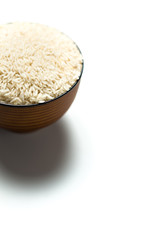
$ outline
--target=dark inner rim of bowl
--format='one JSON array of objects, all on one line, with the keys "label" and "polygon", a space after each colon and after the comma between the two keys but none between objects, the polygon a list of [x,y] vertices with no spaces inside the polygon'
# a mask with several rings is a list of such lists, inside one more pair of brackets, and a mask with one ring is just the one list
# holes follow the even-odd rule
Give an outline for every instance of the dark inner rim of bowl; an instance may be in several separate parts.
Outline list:
[{"label": "dark inner rim of bowl", "polygon": [[58,99],[62,97],[68,93],[77,85],[81,78],[83,72],[84,66],[84,60],[81,52],[79,48],[75,42],[74,43],[79,51],[82,57],[82,66],[79,78],[77,80],[73,86],[67,91],[61,95],[48,101],[41,103],[32,104],[26,105],[14,105],[2,103],[0,103],[0,106],[13,107],[32,107],[41,105],[49,103]]}]

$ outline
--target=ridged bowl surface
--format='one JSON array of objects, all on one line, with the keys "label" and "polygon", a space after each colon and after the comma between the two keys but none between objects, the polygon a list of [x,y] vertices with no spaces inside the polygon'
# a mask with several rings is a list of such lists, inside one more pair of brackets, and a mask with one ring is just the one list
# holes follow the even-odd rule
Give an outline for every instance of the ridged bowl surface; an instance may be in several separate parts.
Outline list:
[{"label": "ridged bowl surface", "polygon": [[81,77],[83,70],[83,62],[82,64],[82,68],[81,73],[79,78],[75,84],[72,88],[61,96],[47,102],[33,105],[28,105],[24,106],[18,105],[19,106],[14,105],[0,104],[0,127],[13,131],[18,132],[27,132],[36,130],[47,126],[53,123],[62,117],[65,112],[67,111],[74,100],[75,97],[79,86]]}]

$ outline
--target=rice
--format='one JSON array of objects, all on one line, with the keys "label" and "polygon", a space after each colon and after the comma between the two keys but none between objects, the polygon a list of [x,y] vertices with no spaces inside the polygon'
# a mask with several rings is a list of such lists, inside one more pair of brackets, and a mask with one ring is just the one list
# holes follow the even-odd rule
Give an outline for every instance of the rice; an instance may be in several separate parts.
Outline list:
[{"label": "rice", "polygon": [[25,23],[14,23],[10,24],[0,25],[0,103],[3,103],[15,105],[27,105],[45,102],[55,98],[61,95],[70,89],[75,84],[79,77],[82,67],[82,57],[77,47],[73,41],[64,34],[53,28],[41,24]]}]

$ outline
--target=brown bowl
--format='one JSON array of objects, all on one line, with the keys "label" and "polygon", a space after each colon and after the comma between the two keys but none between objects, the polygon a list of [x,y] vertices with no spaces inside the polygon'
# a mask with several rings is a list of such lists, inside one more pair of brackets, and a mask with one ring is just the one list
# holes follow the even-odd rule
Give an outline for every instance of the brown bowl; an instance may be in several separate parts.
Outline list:
[{"label": "brown bowl", "polygon": [[13,131],[18,132],[27,132],[36,130],[47,126],[53,123],[62,117],[66,111],[67,111],[74,100],[75,97],[79,86],[83,70],[84,62],[82,62],[82,68],[81,73],[79,78],[69,91],[68,91],[62,95],[52,100],[42,103],[30,105],[14,105],[4,104],[0,103],[0,127]]}]

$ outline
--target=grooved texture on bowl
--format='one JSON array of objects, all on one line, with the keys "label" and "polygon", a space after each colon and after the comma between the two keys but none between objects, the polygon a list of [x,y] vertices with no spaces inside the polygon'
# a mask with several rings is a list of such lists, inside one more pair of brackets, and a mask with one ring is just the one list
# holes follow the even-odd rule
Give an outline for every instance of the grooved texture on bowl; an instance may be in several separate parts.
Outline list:
[{"label": "grooved texture on bowl", "polygon": [[68,109],[72,103],[76,95],[79,86],[80,80],[80,78],[77,83],[67,92],[63,95],[59,97],[48,102],[36,105],[26,106],[13,106],[0,104],[0,127],[5,128],[12,131],[21,132],[26,132],[36,130],[44,127],[49,125],[53,123],[57,120],[62,117],[62,116]]}]

